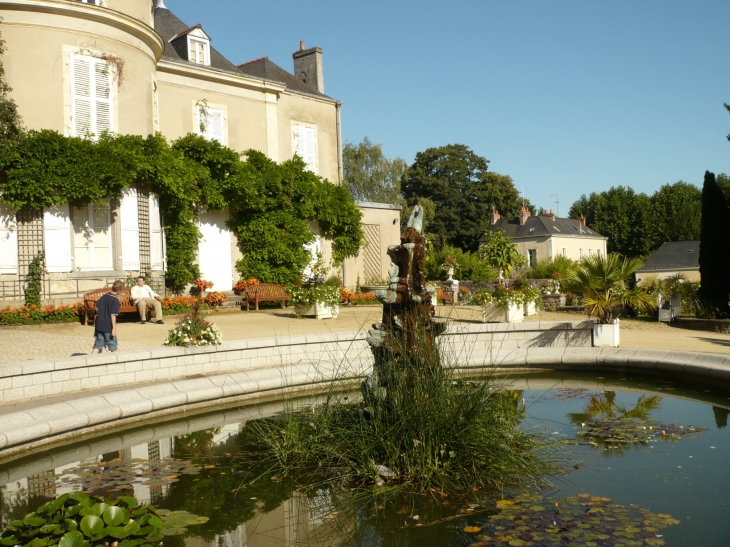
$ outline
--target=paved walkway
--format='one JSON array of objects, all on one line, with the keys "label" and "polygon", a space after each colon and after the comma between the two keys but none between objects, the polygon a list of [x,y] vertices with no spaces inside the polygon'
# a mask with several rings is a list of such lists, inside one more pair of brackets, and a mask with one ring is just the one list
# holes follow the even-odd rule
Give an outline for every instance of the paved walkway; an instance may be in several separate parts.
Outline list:
[{"label": "paved walkway", "polygon": [[[380,320],[381,307],[341,307],[339,318],[326,320],[297,319],[291,308],[245,312],[215,313],[208,317],[221,328],[224,340],[232,340],[313,333],[348,332],[371,328],[371,324]],[[0,364],[71,356],[75,354],[87,354],[91,352],[93,327],[76,324],[0,327]],[[624,319],[621,324],[621,347],[721,353],[730,353],[730,335],[681,329],[658,323]],[[130,321],[122,321],[118,327],[120,351],[160,347],[168,331],[174,324],[177,318],[167,317],[165,325],[148,324],[143,325]],[[449,312],[452,320],[459,322],[479,322],[481,317],[478,308],[467,307],[461,308],[439,307],[444,313]],[[527,321],[554,321],[583,320],[584,316],[577,314],[542,312],[539,316],[526,318]]]}]

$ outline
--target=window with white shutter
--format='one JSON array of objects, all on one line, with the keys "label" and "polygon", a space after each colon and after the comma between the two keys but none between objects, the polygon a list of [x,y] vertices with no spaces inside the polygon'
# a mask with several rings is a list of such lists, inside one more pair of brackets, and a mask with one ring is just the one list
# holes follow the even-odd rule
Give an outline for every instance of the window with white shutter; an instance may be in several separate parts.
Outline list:
[{"label": "window with white shutter", "polygon": [[73,136],[90,136],[97,138],[106,131],[113,132],[113,99],[112,94],[114,82],[111,66],[105,61],[94,57],[73,53],[71,57],[72,117]]},{"label": "window with white shutter", "polygon": [[12,274],[17,273],[18,267],[18,251],[17,228],[16,216],[7,205],[0,203],[0,273],[8,273]]},{"label": "window with white shutter", "polygon": [[164,246],[159,200],[158,196],[154,194],[150,194],[149,199],[149,215],[150,237],[150,250],[151,268],[154,270],[163,270]]},{"label": "window with white shutter", "polygon": [[74,259],[76,268],[83,270],[113,270],[111,221],[110,206],[106,203],[99,203],[81,207],[73,207],[73,223]]},{"label": "window with white shutter", "polygon": [[121,254],[122,268],[125,270],[139,270],[140,266],[140,244],[139,219],[137,190],[133,188],[123,190],[120,200],[119,213],[121,228]]},{"label": "window with white shutter", "polygon": [[293,144],[294,152],[301,157],[304,161],[308,170],[314,173],[318,173],[317,150],[317,132],[315,127],[304,125],[294,124],[292,128]]},{"label": "window with white shutter", "polygon": [[223,110],[206,107],[202,106],[198,106],[197,124],[198,134],[211,141],[214,140],[218,141],[220,144],[225,145],[225,114]]},{"label": "window with white shutter", "polygon": [[65,272],[73,271],[71,243],[71,223],[69,215],[69,204],[63,204],[63,205],[44,208],[43,224],[45,253],[47,270],[54,273]]},{"label": "window with white shutter", "polygon": [[209,66],[210,62],[209,43],[204,40],[196,40],[188,36],[188,60],[194,63]]}]

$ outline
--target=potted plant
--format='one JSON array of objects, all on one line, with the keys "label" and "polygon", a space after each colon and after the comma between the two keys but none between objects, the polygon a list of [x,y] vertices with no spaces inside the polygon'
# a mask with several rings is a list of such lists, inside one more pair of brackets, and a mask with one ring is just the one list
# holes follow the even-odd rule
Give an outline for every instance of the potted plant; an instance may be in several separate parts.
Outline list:
[{"label": "potted plant", "polygon": [[294,305],[297,316],[302,317],[313,317],[318,319],[337,318],[339,311],[338,305],[341,299],[340,286],[339,280],[333,284],[325,283],[326,270],[321,267],[322,257],[318,252],[316,262],[309,268],[309,272],[304,274],[300,283],[291,290],[291,300]]},{"label": "potted plant", "polygon": [[480,245],[479,250],[479,255],[487,264],[498,272],[498,278],[500,283],[504,283],[504,277],[509,278],[513,269],[518,268],[526,263],[527,259],[520,253],[517,247],[510,238],[506,237],[502,229],[489,233],[489,239]]},{"label": "potted plant", "polygon": [[368,278],[360,287],[362,293],[374,293],[378,290],[382,290],[388,287],[391,281],[387,279],[373,278]]},{"label": "potted plant", "polygon": [[443,262],[441,266],[441,270],[446,272],[448,281],[453,281],[453,276],[455,271],[459,266],[458,262],[455,257],[449,255],[445,257]]},{"label": "potted plant", "polygon": [[523,311],[525,316],[532,316],[538,314],[538,310],[542,305],[542,293],[538,288],[534,287],[528,283],[524,283],[520,289],[523,295]]},{"label": "potted plant", "polygon": [[503,312],[505,322],[522,322],[524,319],[524,304],[525,298],[524,294],[521,290],[510,288],[506,288],[500,285],[495,290],[493,295],[494,301]]},{"label": "potted plant", "polygon": [[595,318],[594,333],[594,346],[618,347],[620,343],[619,324],[618,316],[623,308],[628,306],[640,311],[650,311],[656,307],[656,297],[642,290],[628,287],[628,278],[642,267],[643,263],[636,259],[625,259],[615,254],[605,255],[595,255],[582,258],[566,280],[567,289],[583,295],[583,304],[589,318]]}]

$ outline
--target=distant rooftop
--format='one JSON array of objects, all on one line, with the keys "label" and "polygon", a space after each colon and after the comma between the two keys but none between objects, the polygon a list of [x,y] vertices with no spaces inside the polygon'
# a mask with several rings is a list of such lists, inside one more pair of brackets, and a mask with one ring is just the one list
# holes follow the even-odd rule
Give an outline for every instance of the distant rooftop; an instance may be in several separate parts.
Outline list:
[{"label": "distant rooftop", "polygon": [[666,242],[645,261],[644,265],[640,271],[678,270],[681,269],[699,269],[699,253],[700,241],[681,241],[679,242]]},{"label": "distant rooftop", "polygon": [[540,215],[538,216],[528,216],[524,225],[520,225],[519,218],[509,219],[499,219],[496,223],[489,226],[489,231],[503,230],[506,236],[513,239],[552,235],[602,239],[608,239],[586,225],[582,224],[577,219],[561,218],[552,215]]}]

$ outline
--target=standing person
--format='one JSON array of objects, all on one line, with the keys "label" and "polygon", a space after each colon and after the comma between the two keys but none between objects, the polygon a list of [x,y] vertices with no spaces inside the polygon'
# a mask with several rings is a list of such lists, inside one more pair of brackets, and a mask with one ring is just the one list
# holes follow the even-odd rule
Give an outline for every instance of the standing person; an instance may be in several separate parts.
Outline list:
[{"label": "standing person", "polygon": [[113,352],[117,350],[118,344],[116,328],[117,317],[120,309],[120,302],[117,294],[124,289],[125,285],[123,281],[118,280],[113,283],[111,291],[106,293],[97,301],[96,308],[95,331],[94,335],[95,339],[92,354],[100,354],[105,346],[108,351]]},{"label": "standing person", "polygon": [[146,314],[148,305],[153,306],[155,311],[155,319],[157,324],[163,324],[162,315],[163,317],[160,297],[152,288],[145,284],[145,278],[141,276],[136,279],[136,286],[131,289],[131,297],[132,301],[138,308],[142,324],[146,324]]}]

